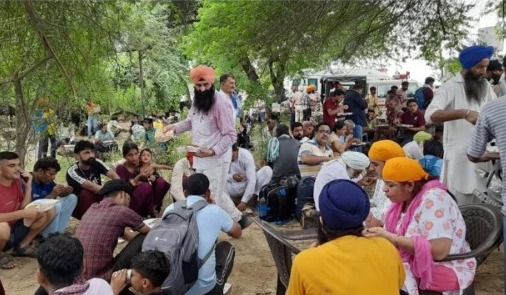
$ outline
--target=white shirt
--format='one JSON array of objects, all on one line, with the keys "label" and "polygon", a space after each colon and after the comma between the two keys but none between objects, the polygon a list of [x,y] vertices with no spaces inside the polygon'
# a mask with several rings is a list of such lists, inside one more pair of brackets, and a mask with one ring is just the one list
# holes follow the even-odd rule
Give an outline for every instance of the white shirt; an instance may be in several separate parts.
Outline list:
[{"label": "white shirt", "polygon": [[337,179],[341,179],[350,180],[350,178],[346,170],[346,164],[340,158],[325,163],[322,165],[320,171],[319,171],[315,180],[314,187],[313,196],[315,204],[316,210],[319,211],[319,197],[321,192],[326,184],[332,181]]},{"label": "white shirt", "polygon": [[[255,191],[256,179],[256,169],[254,159],[252,154],[247,149],[239,148],[237,160],[233,161],[230,165],[229,172],[227,180],[227,192],[244,192],[241,201],[246,203],[250,200],[253,195]],[[246,179],[242,182],[238,182],[233,179],[233,174],[244,174]]]},{"label": "white shirt", "polygon": [[377,179],[374,194],[370,201],[371,207],[370,211],[373,216],[374,217],[379,220],[383,223],[385,222],[385,214],[388,209],[392,203],[387,197],[383,189],[384,185],[384,181],[381,179]]},{"label": "white shirt", "polygon": [[185,198],[183,187],[183,175],[188,177],[194,173],[194,171],[191,166],[189,161],[186,157],[182,158],[176,162],[172,171],[171,184],[170,191],[171,195],[178,201],[186,199]]},{"label": "white shirt", "polygon": [[[450,191],[455,191],[462,194],[471,194],[474,189],[482,187],[482,182],[475,172],[476,164],[467,160],[467,149],[470,144],[474,129],[474,125],[464,119],[450,121],[444,122],[443,146],[444,148],[444,167],[441,176],[441,181],[448,187]],[[425,119],[427,123],[433,123],[430,119],[433,114],[439,110],[449,110],[466,109],[479,112],[482,106],[487,102],[497,97],[490,85],[487,89],[487,93],[483,102],[479,104],[474,101],[470,103],[468,102],[464,87],[464,79],[460,72],[453,78],[444,83],[436,92],[432,101],[426,110],[425,115]]]}]

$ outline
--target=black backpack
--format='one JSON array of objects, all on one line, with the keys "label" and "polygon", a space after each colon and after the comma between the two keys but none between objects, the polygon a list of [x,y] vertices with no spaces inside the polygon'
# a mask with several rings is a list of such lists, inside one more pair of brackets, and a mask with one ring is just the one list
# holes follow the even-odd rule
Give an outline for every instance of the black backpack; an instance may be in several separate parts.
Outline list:
[{"label": "black backpack", "polygon": [[276,183],[270,183],[261,188],[259,196],[259,217],[264,220],[270,222],[283,222],[289,219],[291,215],[291,203],[293,203],[293,197],[290,196],[290,190],[283,186]]}]

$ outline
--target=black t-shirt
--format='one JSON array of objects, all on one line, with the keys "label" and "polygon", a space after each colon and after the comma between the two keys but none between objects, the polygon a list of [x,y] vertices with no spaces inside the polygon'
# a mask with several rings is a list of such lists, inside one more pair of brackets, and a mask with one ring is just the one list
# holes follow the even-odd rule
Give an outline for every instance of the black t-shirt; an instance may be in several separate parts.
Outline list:
[{"label": "black t-shirt", "polygon": [[109,171],[109,167],[104,163],[100,160],[96,159],[93,163],[88,170],[83,170],[79,168],[78,163],[76,163],[69,167],[66,175],[66,179],[69,186],[73,187],[73,193],[77,195],[80,193],[83,183],[87,180],[100,185],[102,184],[101,179],[101,175],[104,174],[104,175]]}]

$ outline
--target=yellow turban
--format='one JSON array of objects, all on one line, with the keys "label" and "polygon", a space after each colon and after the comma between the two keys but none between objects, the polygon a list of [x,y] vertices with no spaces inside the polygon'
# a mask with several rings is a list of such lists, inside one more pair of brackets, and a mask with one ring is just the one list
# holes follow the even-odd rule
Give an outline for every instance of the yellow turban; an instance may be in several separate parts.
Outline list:
[{"label": "yellow turban", "polygon": [[208,83],[210,84],[214,84],[216,73],[214,69],[210,67],[200,65],[190,70],[190,78],[195,85],[198,81],[199,81],[203,80]]},{"label": "yellow turban", "polygon": [[398,157],[387,160],[382,172],[382,176],[384,180],[389,181],[403,182],[412,181],[418,181],[423,179],[427,180],[429,175],[423,168],[419,161],[405,157]]},{"label": "yellow turban", "polygon": [[371,160],[382,161],[384,162],[392,158],[399,157],[405,157],[405,153],[401,146],[397,143],[393,141],[389,140],[381,140],[373,143],[368,152],[368,156]]},{"label": "yellow turban", "polygon": [[310,85],[306,87],[306,91],[309,92],[307,93],[314,92],[316,89],[314,85]]}]

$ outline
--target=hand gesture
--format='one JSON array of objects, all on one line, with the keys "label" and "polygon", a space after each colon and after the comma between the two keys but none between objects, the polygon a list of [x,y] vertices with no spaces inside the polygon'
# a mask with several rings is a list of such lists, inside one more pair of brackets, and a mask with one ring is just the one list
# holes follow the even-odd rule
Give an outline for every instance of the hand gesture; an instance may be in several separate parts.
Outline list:
[{"label": "hand gesture", "polygon": [[22,179],[25,183],[25,184],[29,184],[29,183],[31,184],[33,177],[31,173],[24,171],[23,170],[20,174],[20,175]]},{"label": "hand gesture", "polygon": [[143,177],[148,178],[152,175],[154,171],[152,167],[150,166],[145,166],[140,169],[140,173],[139,174]]},{"label": "hand gesture", "polygon": [[195,153],[196,158],[197,157],[202,157],[200,158],[206,157],[210,157],[214,155],[215,155],[214,150],[210,149],[200,149],[199,151]]},{"label": "hand gesture", "polygon": [[244,179],[245,178],[243,174],[240,174],[238,173],[233,175],[233,179],[237,182],[242,182]]},{"label": "hand gesture", "polygon": [[113,291],[113,294],[118,294],[128,285],[127,276],[127,269],[123,269],[112,273],[111,282],[110,284]]},{"label": "hand gesture", "polygon": [[60,184],[59,184],[55,186],[52,191],[53,195],[57,196],[61,196],[65,188],[65,186]]},{"label": "hand gesture", "polygon": [[174,125],[172,124],[170,124],[166,126],[163,129],[163,133],[166,133],[170,131],[174,131],[175,129]]},{"label": "hand gesture", "polygon": [[246,207],[246,203],[242,202],[238,205],[237,204],[237,209],[242,212],[246,210],[247,206]]}]

